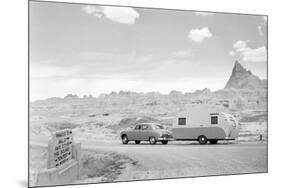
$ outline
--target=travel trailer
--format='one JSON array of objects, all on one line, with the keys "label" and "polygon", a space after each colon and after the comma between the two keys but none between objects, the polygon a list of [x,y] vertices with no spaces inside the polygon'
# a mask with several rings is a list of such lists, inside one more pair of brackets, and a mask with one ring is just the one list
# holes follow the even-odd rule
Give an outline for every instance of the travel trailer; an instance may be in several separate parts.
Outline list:
[{"label": "travel trailer", "polygon": [[178,117],[171,131],[173,136],[174,140],[191,141],[195,140],[202,144],[206,144],[210,141],[210,144],[216,144],[220,140],[235,140],[238,136],[239,129],[237,121],[234,116],[217,110],[206,108],[202,108],[196,109],[196,108],[191,110],[184,115]]}]

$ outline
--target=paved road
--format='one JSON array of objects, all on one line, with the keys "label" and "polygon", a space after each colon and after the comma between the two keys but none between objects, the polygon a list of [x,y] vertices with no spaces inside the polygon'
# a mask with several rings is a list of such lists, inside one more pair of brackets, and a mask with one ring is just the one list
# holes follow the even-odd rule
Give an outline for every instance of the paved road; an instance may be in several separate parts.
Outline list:
[{"label": "paved road", "polygon": [[[153,179],[177,177],[185,177],[213,175],[246,173],[265,172],[267,171],[267,144],[240,144],[242,143],[234,144],[200,145],[196,143],[184,142],[172,142],[167,145],[152,145],[145,143],[139,145],[133,144],[124,145],[119,142],[85,142],[81,141],[83,150],[84,149],[105,151],[108,152],[115,152],[126,155],[134,160],[138,161],[137,165],[132,167],[132,165],[126,168],[121,176],[117,180],[125,181],[139,179]],[[31,145],[36,145],[47,146],[45,141],[37,142],[31,141]]]},{"label": "paved road", "polygon": [[192,143],[179,143],[175,142],[164,145],[159,144],[155,145],[143,144],[137,145],[133,144],[123,145],[120,143],[103,143],[94,142],[92,143],[83,143],[82,147],[86,149],[92,149],[106,151],[111,151],[127,155],[133,159],[138,161],[138,165],[133,169],[128,169],[120,176],[119,180],[148,179],[154,179],[172,177],[201,176],[212,175],[262,172],[267,172],[267,144],[228,144],[206,145],[201,145]]}]

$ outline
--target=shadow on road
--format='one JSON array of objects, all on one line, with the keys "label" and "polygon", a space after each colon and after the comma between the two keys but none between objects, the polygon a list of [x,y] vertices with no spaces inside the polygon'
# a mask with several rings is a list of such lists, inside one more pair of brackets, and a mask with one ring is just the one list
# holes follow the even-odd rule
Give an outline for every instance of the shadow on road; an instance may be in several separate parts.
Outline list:
[{"label": "shadow on road", "polygon": [[173,142],[174,143],[169,143],[166,145],[159,143],[155,144],[151,144],[147,142],[142,143],[138,144],[136,144],[132,142],[133,143],[124,144],[120,143],[120,145],[122,145],[127,146],[125,145],[131,146],[146,146],[144,145],[149,146],[163,146],[167,147],[172,146],[196,146],[194,145],[203,146],[220,146],[224,145],[222,146],[229,145],[236,145],[240,143],[237,143],[231,142],[227,143],[223,143],[211,144],[201,145],[198,143],[183,142],[179,143]]}]

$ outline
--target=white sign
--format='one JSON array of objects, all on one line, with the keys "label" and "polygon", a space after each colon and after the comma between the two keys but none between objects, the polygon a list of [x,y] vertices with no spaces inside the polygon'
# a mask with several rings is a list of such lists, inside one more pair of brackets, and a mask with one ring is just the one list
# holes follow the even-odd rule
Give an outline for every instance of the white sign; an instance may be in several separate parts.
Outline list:
[{"label": "white sign", "polygon": [[72,157],[73,135],[71,129],[63,129],[65,130],[60,130],[55,132],[53,135],[53,136],[48,145],[49,156],[48,163],[48,168],[58,167],[70,160]]}]

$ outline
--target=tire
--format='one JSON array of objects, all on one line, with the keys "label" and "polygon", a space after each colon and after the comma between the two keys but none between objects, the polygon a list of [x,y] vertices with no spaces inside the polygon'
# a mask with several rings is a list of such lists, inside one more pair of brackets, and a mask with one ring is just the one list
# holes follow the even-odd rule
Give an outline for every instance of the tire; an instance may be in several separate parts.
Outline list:
[{"label": "tire", "polygon": [[149,139],[149,143],[152,144],[156,144],[156,138],[154,137],[150,137]]},{"label": "tire", "polygon": [[140,144],[141,141],[137,140],[136,139],[135,144]]},{"label": "tire", "polygon": [[162,143],[163,144],[168,144],[168,141],[167,140],[163,140]]},{"label": "tire", "polygon": [[218,140],[210,140],[210,144],[217,144]]},{"label": "tire", "polygon": [[206,136],[202,135],[198,137],[198,141],[200,145],[201,144],[202,145],[207,143],[208,141]]},{"label": "tire", "polygon": [[123,135],[122,138],[122,143],[124,144],[128,144],[129,141],[126,135]]}]

